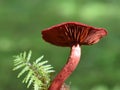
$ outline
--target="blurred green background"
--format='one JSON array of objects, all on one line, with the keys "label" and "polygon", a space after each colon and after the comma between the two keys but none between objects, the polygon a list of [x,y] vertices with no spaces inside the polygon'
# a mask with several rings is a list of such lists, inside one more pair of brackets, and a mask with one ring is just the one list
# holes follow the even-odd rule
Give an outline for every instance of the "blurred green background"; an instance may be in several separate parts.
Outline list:
[{"label": "blurred green background", "polygon": [[12,71],[13,65],[13,55],[17,55],[21,52],[31,50],[33,51],[33,60],[37,58],[42,55],[45,56],[44,60],[49,60],[50,65],[51,63],[56,71],[55,76],[64,65],[69,54],[69,48],[58,47],[47,43],[41,38],[41,30],[42,30],[56,24],[63,22],[72,21],[76,21],[91,25],[93,26],[106,28],[108,31],[108,36],[104,38],[98,43],[94,45],[90,46],[82,46],[82,54],[81,61],[77,68],[74,72],[66,82],[66,83],[71,85],[71,90],[120,90],[120,29],[120,0],[0,0],[0,60],[0,90],[33,90],[33,88],[29,89],[26,89],[26,85],[22,84],[21,81],[24,78],[18,79],[16,78],[18,73],[17,71],[15,72]]}]

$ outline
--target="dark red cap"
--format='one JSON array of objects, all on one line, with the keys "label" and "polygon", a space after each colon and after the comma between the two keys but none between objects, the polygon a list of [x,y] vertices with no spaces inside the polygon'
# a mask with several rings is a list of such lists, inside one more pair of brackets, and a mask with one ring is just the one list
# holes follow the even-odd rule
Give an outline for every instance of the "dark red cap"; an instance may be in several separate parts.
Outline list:
[{"label": "dark red cap", "polygon": [[87,24],[83,24],[78,22],[64,22],[66,23],[59,24],[46,29],[42,31],[42,36],[44,40],[52,44],[59,46],[71,47],[73,45],[78,45],[76,44],[85,45],[89,45],[97,43],[102,37],[107,35],[107,31],[106,30],[102,28],[98,28],[86,25]]}]

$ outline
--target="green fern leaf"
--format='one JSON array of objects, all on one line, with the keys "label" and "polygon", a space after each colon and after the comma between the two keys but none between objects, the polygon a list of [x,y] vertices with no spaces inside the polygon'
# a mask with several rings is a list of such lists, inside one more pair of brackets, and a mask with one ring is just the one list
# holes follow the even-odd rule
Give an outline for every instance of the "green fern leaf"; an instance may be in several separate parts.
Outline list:
[{"label": "green fern leaf", "polygon": [[19,78],[20,77],[24,74],[26,74],[25,77],[22,82],[25,83],[27,83],[27,88],[29,88],[33,83],[34,89],[35,90],[47,90],[49,86],[51,80],[50,77],[50,73],[53,73],[54,71],[52,66],[47,64],[49,62],[47,61],[40,61],[45,57],[43,56],[42,56],[37,59],[31,64],[30,61],[32,53],[32,51],[29,51],[28,55],[26,52],[20,53],[20,55],[14,56],[15,60],[14,58],[14,66],[13,70],[17,70],[22,68],[21,72],[19,73],[17,77]]}]

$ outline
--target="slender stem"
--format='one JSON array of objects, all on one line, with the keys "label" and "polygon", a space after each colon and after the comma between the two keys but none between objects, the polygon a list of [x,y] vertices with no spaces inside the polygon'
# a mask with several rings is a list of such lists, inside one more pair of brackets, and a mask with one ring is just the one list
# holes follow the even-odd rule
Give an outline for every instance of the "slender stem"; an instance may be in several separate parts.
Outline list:
[{"label": "slender stem", "polygon": [[78,64],[80,60],[81,53],[81,49],[78,43],[77,45],[73,45],[71,49],[70,55],[66,64],[62,69],[58,75],[57,75],[51,84],[48,90],[60,90],[61,87],[64,82],[71,74],[75,69]]}]

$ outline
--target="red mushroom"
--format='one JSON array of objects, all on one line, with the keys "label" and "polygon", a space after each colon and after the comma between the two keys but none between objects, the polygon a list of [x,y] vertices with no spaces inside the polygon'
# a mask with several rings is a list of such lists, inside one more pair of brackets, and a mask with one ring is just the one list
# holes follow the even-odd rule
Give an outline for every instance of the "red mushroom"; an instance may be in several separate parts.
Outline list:
[{"label": "red mushroom", "polygon": [[55,77],[51,84],[49,88],[49,90],[60,90],[61,87],[64,82],[70,75],[75,69],[78,64],[80,60],[81,52],[81,45],[91,45],[97,43],[103,36],[107,35],[107,31],[105,29],[101,28],[97,28],[90,26],[77,22],[67,22],[65,23],[59,24],[51,27],[42,31],[42,36],[44,40],[50,43],[58,46],[69,47],[71,48],[70,55],[66,64],[62,69],[59,74]]}]

